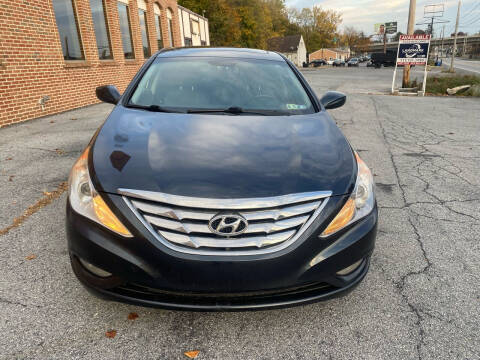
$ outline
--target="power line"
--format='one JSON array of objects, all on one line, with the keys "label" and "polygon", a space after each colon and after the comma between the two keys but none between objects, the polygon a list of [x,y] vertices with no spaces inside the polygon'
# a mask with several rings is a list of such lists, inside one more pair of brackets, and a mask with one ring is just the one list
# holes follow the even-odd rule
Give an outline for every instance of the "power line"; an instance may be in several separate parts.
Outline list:
[{"label": "power line", "polygon": [[476,9],[477,8],[480,6],[480,2],[476,4],[474,4],[473,8],[471,8],[469,12],[462,16],[464,19],[465,21],[465,18],[469,17]]},{"label": "power line", "polygon": [[462,25],[460,26],[463,27],[467,27],[475,23],[480,20],[480,15],[478,18],[474,19],[470,23]]},{"label": "power line", "polygon": [[429,33],[433,38],[434,25],[441,23],[448,23],[448,20],[441,19],[444,15],[444,9],[445,3],[440,3],[438,4],[432,4],[424,6],[424,11],[423,22],[416,23],[416,25],[428,25],[427,33]]}]

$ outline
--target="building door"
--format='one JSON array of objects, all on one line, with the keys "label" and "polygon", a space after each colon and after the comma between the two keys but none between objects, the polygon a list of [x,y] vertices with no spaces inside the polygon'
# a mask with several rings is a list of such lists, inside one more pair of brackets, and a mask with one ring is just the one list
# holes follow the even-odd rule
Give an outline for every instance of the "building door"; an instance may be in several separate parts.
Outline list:
[{"label": "building door", "polygon": [[193,46],[201,46],[200,29],[199,22],[195,20],[192,19],[191,22],[192,43]]}]

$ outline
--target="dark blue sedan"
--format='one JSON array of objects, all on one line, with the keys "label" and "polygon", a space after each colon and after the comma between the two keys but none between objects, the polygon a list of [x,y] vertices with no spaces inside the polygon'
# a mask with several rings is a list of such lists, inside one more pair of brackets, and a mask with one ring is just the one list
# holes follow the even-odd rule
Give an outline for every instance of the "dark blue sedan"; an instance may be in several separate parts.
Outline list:
[{"label": "dark blue sedan", "polygon": [[113,85],[97,88],[98,99],[117,105],[70,171],[67,211],[67,229],[70,258],[75,275],[93,293],[106,298],[149,306],[196,310],[233,310],[273,308],[324,300],[351,291],[366,276],[376,237],[377,213],[372,174],[325,110],[344,105],[346,98],[342,93],[328,92],[319,100],[293,63],[280,54],[258,50],[242,49],[189,48],[160,51],[147,61],[121,96]]}]

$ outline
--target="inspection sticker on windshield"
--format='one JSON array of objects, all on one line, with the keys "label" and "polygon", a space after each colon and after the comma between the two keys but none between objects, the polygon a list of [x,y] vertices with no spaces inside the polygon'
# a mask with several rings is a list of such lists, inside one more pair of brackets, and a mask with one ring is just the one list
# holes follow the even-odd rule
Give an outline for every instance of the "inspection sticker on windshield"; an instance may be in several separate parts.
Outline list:
[{"label": "inspection sticker on windshield", "polygon": [[300,110],[308,108],[306,106],[306,105],[289,104],[286,105],[288,110]]}]

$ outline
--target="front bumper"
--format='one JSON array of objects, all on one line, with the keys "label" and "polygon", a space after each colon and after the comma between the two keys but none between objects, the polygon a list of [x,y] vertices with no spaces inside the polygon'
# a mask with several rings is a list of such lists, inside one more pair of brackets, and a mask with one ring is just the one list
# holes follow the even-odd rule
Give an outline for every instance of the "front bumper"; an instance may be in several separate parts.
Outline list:
[{"label": "front bumper", "polygon": [[[317,237],[346,201],[346,197],[334,197],[313,225],[296,242],[286,249],[272,254],[253,256],[227,257],[181,254],[166,248],[147,231],[134,215],[128,216],[129,212],[120,196],[103,194],[120,219],[132,232],[134,238],[124,238],[75,213],[67,202],[67,234],[73,270],[80,281],[93,293],[104,298],[142,305],[174,309],[207,311],[216,310],[220,311],[275,308],[309,303],[342,295],[350,291],[362,281],[368,271],[370,256],[374,247],[378,218],[376,206],[371,214],[349,227],[324,239]],[[80,263],[79,258],[113,274],[105,279],[95,276]],[[360,260],[361,264],[351,273],[341,277],[335,273]]]}]

